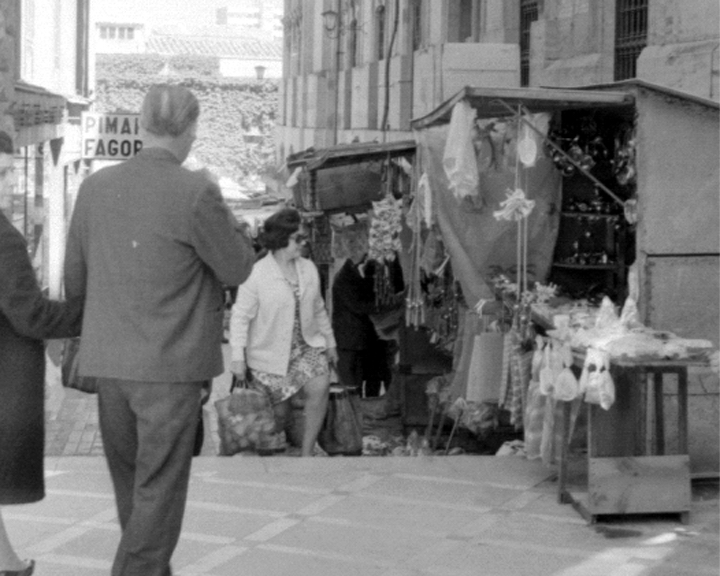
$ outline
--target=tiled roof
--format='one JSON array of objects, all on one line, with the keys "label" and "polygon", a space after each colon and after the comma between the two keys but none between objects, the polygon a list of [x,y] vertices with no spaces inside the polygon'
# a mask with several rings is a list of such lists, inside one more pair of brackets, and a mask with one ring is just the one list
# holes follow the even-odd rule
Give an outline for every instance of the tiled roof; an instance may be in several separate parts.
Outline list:
[{"label": "tiled roof", "polygon": [[147,39],[146,50],[149,53],[172,55],[186,54],[193,55],[242,58],[249,59],[282,60],[282,41],[265,40],[252,38],[220,38],[189,36],[152,35]]}]

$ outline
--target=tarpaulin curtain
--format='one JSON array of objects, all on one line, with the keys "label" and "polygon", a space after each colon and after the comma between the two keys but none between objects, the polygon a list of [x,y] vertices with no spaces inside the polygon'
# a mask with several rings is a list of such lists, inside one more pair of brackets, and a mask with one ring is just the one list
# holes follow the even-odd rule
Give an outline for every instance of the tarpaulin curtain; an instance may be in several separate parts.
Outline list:
[{"label": "tarpaulin curtain", "polygon": [[[510,163],[479,172],[479,191],[477,195],[460,200],[452,193],[443,165],[443,157],[449,129],[447,124],[416,131],[417,156],[422,172],[427,174],[432,195],[434,215],[451,259],[453,270],[461,286],[464,297],[470,308],[481,299],[494,298],[491,286],[491,278],[498,270],[507,271],[514,280],[517,253],[517,223],[509,221],[497,221],[492,214],[506,197],[506,192],[515,188],[516,178],[514,167]],[[528,198],[537,202],[528,222],[528,270],[530,288],[535,281],[544,283],[549,275],[559,226],[561,195],[561,176],[550,159],[542,154],[533,168],[524,168],[520,182]]]}]

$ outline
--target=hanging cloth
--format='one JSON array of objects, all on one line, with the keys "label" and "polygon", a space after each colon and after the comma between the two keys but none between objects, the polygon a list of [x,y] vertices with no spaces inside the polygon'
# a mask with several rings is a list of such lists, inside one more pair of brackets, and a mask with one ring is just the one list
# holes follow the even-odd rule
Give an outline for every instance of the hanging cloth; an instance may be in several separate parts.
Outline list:
[{"label": "hanging cloth", "polygon": [[432,191],[430,187],[429,178],[427,173],[423,173],[418,184],[418,193],[417,191],[418,199],[421,201],[422,217],[427,228],[431,228],[432,226],[433,215],[432,206]]},{"label": "hanging cloth", "polygon": [[460,101],[454,105],[451,117],[448,134],[443,157],[443,166],[449,182],[449,187],[457,199],[461,200],[466,197],[478,195],[479,178],[477,160],[473,140],[473,133],[476,116],[476,111],[466,101]]}]

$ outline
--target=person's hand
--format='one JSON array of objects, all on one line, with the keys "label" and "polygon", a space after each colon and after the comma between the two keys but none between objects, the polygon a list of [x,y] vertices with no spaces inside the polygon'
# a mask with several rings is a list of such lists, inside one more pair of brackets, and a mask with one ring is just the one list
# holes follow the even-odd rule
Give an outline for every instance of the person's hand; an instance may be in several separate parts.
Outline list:
[{"label": "person's hand", "polygon": [[249,222],[243,218],[237,218],[236,230],[243,235],[252,241],[252,231],[251,226]]},{"label": "person's hand", "polygon": [[327,357],[330,364],[334,366],[337,366],[338,362],[338,356],[337,349],[333,347],[334,348],[328,348],[327,351]]},{"label": "person's hand", "polygon": [[230,367],[230,371],[237,376],[240,380],[244,380],[246,376],[247,365],[244,360],[233,360]]},{"label": "person's hand", "polygon": [[54,366],[59,366],[62,360],[62,357],[64,346],[65,339],[55,339],[46,341],[46,349],[47,355],[50,360]]}]

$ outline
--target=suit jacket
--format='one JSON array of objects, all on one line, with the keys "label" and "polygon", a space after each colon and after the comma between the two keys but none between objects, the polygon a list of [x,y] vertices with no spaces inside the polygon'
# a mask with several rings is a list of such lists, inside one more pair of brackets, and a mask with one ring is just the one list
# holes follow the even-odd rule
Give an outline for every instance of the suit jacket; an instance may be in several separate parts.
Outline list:
[{"label": "suit jacket", "polygon": [[[286,375],[289,366],[295,311],[295,298],[291,286],[285,279],[274,257],[270,253],[257,262],[249,279],[239,287],[231,318],[230,340],[233,360],[246,360],[248,367],[275,374]],[[321,293],[319,275],[315,265],[310,259],[298,258],[295,263],[299,281],[300,321],[303,338],[312,347],[335,348],[336,343]]]},{"label": "suit jacket", "polygon": [[364,350],[377,340],[375,328],[369,316],[375,309],[374,281],[373,276],[368,275],[364,277],[360,275],[352,260],[348,259],[334,277],[332,285],[332,326],[340,349]]},{"label": "suit jacket", "polygon": [[173,154],[161,148],[146,148],[133,158],[118,165],[101,169],[84,180],[78,194],[68,236],[65,265],[65,283],[67,296],[85,294],[85,309],[78,369],[81,375],[142,381],[196,381],[209,379],[223,372],[221,344],[224,301],[223,285],[238,285],[248,277],[254,260],[254,253],[249,241],[237,231],[237,222],[223,200],[218,186],[202,175],[183,168]]},{"label": "suit jacket", "polygon": [[0,398],[0,505],[35,502],[44,497],[43,465],[44,437],[45,354],[43,339],[79,335],[82,310],[82,300],[64,303],[51,301],[43,297],[30,261],[25,240],[0,211]]}]

